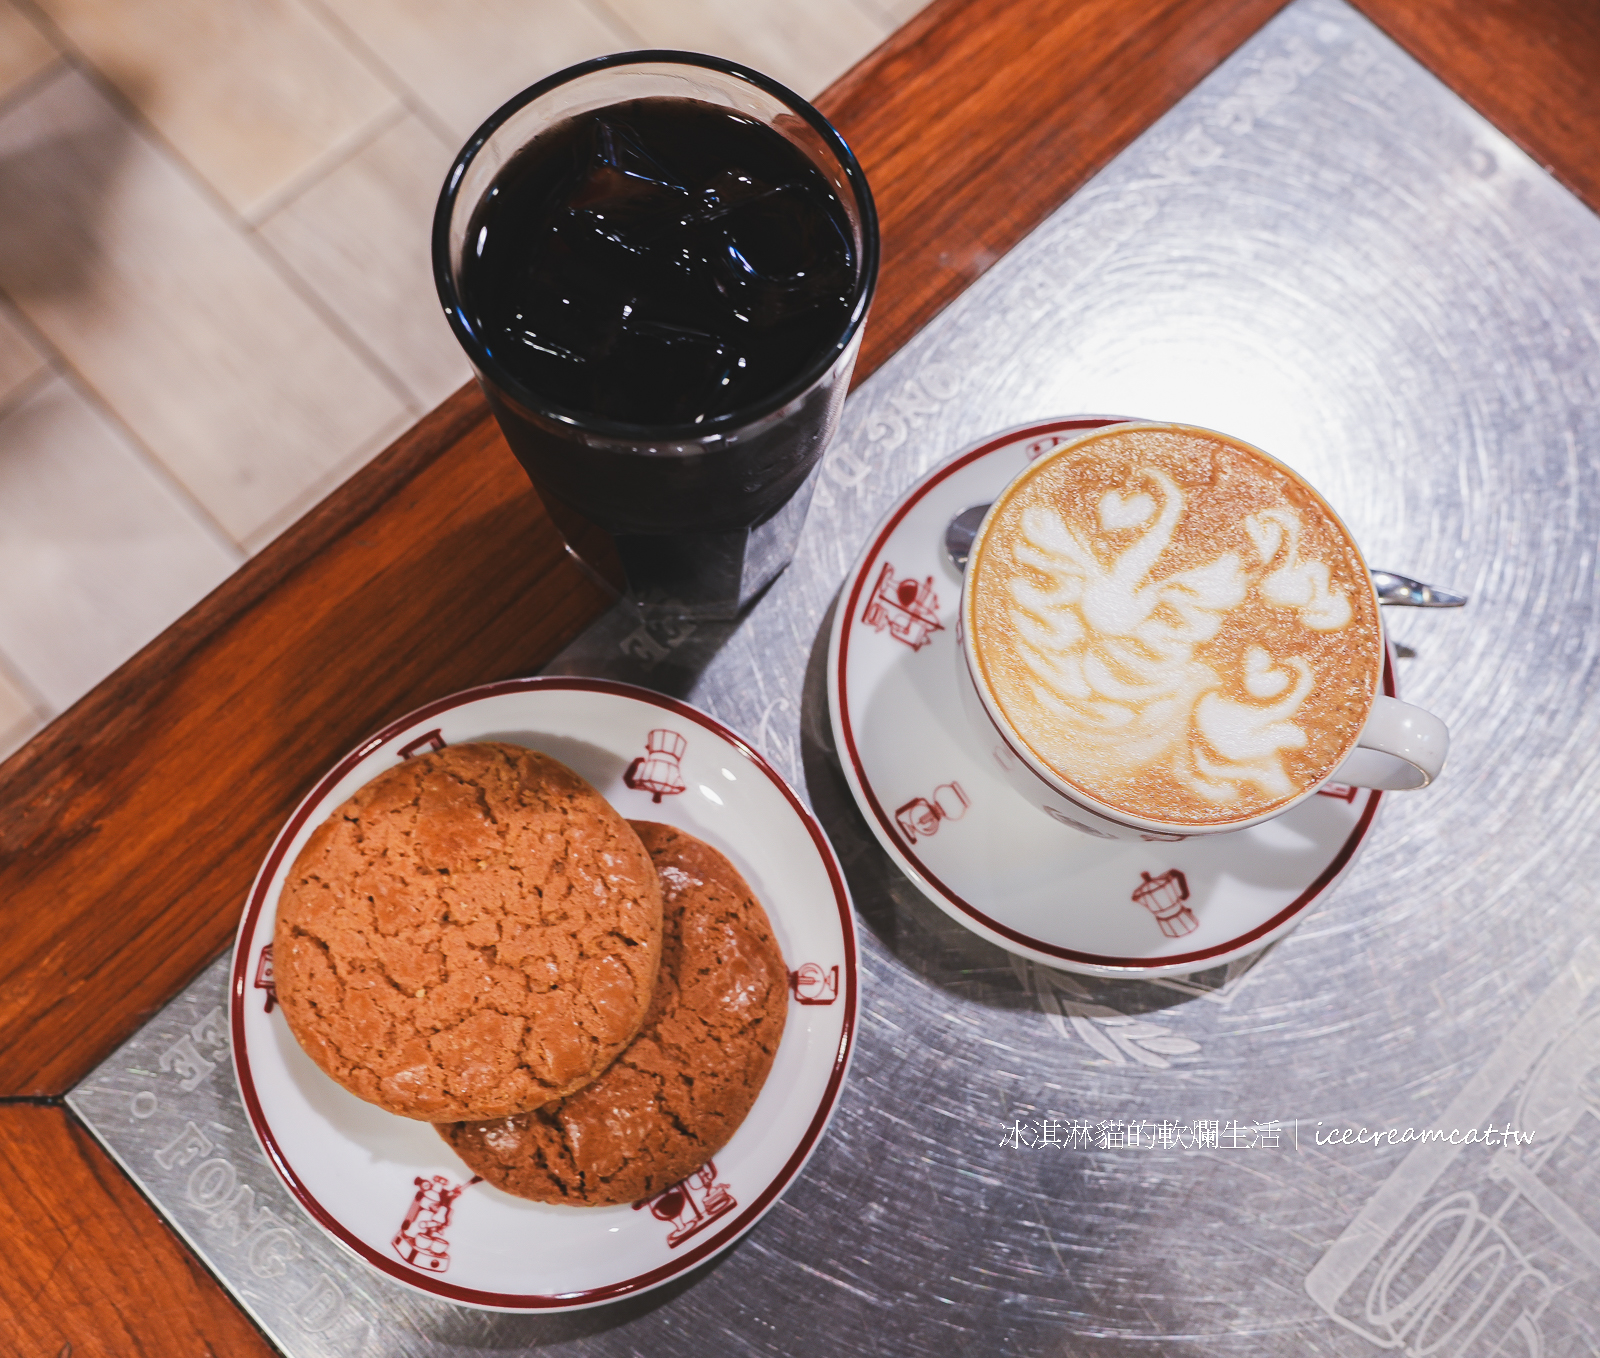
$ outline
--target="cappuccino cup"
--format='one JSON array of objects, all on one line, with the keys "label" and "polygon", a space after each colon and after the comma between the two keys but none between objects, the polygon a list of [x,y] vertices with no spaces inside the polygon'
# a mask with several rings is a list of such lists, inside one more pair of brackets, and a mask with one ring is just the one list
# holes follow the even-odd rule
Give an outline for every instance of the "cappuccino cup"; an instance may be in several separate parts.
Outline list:
[{"label": "cappuccino cup", "polygon": [[1386,647],[1371,575],[1349,532],[1326,501],[1296,473],[1259,449],[1214,431],[1174,423],[1127,422],[1085,432],[1033,461],[995,500],[972,542],[959,610],[964,694],[970,720],[992,734],[996,758],[1011,784],[1061,823],[1103,838],[1164,841],[1242,830],[1282,814],[1330,782],[1397,791],[1427,786],[1443,769],[1449,732],[1436,716],[1382,693]]}]

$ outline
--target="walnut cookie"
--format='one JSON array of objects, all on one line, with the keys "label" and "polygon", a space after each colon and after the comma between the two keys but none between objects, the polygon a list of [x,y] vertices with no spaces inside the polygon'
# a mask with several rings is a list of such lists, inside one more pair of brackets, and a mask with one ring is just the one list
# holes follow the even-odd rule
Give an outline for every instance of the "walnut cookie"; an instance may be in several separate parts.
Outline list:
[{"label": "walnut cookie", "polygon": [[771,1068],[785,1024],[788,997],[786,968],[766,914],[742,877],[720,852],[674,827],[633,821],[661,876],[665,900],[665,944],[655,1000],[640,1034],[604,1075],[569,1099],[509,1118],[442,1125],[437,1130],[475,1173],[509,1193],[539,1201],[575,1205],[609,1205],[645,1199],[682,1179],[725,1147],[752,1107]]},{"label": "walnut cookie", "polygon": [[274,942],[277,993],[292,1032],[312,1060],[348,1091],[395,1114],[430,1121],[503,1117],[573,1094],[605,1070],[638,1032],[653,995],[662,946],[662,897],[657,874],[638,836],[593,787],[557,760],[504,742],[455,745],[391,768],[363,787],[314,832],[294,864],[279,900]]}]

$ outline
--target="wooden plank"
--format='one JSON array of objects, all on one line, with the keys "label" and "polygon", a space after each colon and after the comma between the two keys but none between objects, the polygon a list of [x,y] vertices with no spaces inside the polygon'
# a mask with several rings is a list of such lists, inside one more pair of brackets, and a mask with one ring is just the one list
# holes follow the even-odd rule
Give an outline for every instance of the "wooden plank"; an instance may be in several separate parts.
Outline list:
[{"label": "wooden plank", "polygon": [[0,1105],[0,1236],[11,1243],[6,1252],[6,1286],[0,1289],[0,1334],[5,1352],[18,1358],[68,1358],[72,1355],[227,1356],[231,1358],[274,1358],[275,1351],[88,1133],[62,1107]]}]

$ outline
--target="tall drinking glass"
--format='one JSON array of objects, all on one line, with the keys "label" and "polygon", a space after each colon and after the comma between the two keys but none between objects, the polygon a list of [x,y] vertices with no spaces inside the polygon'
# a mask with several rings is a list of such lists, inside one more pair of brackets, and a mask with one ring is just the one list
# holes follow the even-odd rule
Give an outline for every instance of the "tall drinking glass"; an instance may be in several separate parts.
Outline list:
[{"label": "tall drinking glass", "polygon": [[[653,613],[706,618],[734,617],[789,563],[809,504],[816,467],[837,426],[876,281],[879,251],[875,208],[861,167],[838,133],[804,100],[766,76],[719,58],[675,51],[642,51],[599,58],[548,77],[504,104],[469,140],[450,171],[435,216],[432,259],[443,307],[504,433],[579,562]],[[783,138],[766,170],[753,170],[725,144],[719,118],[736,137]],[[796,250],[804,235],[827,247],[827,288]],[[680,295],[725,311],[715,323],[673,312]],[[482,261],[491,226],[500,239],[495,274]],[[510,300],[529,278],[545,290],[528,303]],[[522,167],[550,162],[565,167],[538,181]],[[529,205],[514,224],[505,215],[515,192]],[[784,361],[755,357],[777,334]],[[567,288],[574,259],[590,271]],[[826,293],[824,310],[805,310]],[[520,306],[541,311],[525,322]]]}]

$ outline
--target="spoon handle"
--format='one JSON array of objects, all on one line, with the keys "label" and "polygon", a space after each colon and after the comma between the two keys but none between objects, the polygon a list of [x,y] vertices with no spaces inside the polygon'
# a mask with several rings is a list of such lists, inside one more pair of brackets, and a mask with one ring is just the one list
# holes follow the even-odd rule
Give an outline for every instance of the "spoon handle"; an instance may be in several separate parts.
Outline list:
[{"label": "spoon handle", "polygon": [[1402,575],[1380,570],[1372,570],[1371,574],[1380,604],[1431,608],[1462,607],[1467,601],[1466,596],[1445,591]]}]

